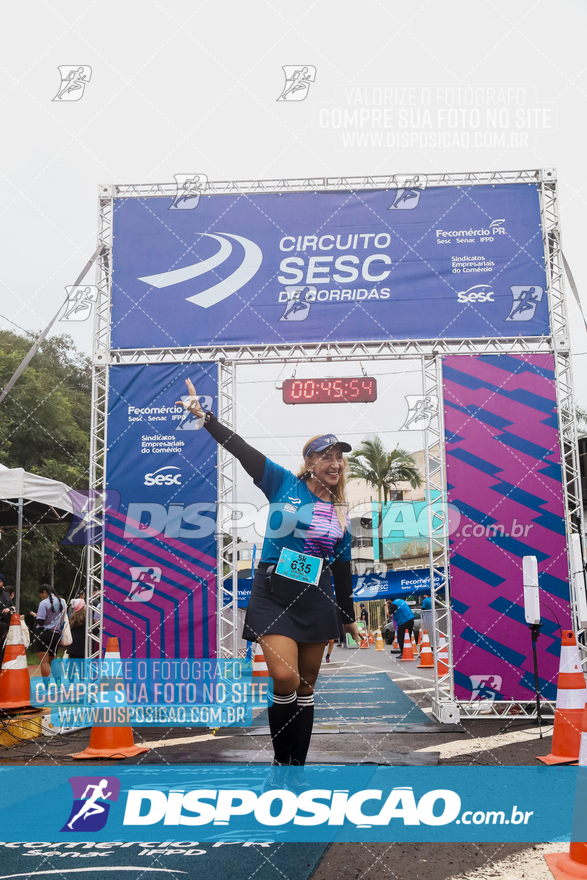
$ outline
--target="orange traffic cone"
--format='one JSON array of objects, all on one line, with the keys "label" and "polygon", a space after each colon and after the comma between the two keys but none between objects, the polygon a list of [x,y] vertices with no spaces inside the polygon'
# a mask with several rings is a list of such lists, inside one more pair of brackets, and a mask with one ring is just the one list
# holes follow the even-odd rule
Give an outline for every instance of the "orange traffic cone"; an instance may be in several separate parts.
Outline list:
[{"label": "orange traffic cone", "polygon": [[30,706],[30,677],[28,671],[26,652],[24,645],[19,614],[13,613],[10,620],[10,625],[7,637],[3,663],[0,672],[0,708],[16,708]]},{"label": "orange traffic cone", "polygon": [[407,637],[404,641],[403,653],[400,659],[402,661],[412,661],[415,659],[411,640]]},{"label": "orange traffic cone", "polygon": [[371,630],[369,630],[368,637],[368,641],[369,645],[373,645],[375,644],[375,640],[373,634]]},{"label": "orange traffic cone", "polygon": [[414,656],[417,656],[418,652],[418,647],[417,640],[415,637],[414,633],[412,631],[411,639],[412,647],[414,654]]},{"label": "orange traffic cone", "polygon": [[434,663],[433,656],[429,637],[426,631],[424,630],[422,641],[420,656],[420,662],[417,668],[434,668]]},{"label": "orange traffic cone", "polygon": [[378,651],[385,650],[385,647],[381,632],[381,628],[377,631],[376,644],[375,650]]},{"label": "orange traffic cone", "polygon": [[[571,841],[569,853],[560,853],[544,854],[547,863],[556,880],[564,880],[574,878],[587,878],[587,843]],[[583,712],[579,758],[579,764],[582,768],[587,766],[587,704]],[[580,775],[586,771],[580,771],[577,780],[577,787],[584,785],[584,778]],[[575,804],[575,812],[578,808],[577,798],[577,792]]]},{"label": "orange traffic cone", "polygon": [[[75,759],[113,758],[126,757],[133,757],[149,750],[148,748],[135,745],[131,726],[109,727],[103,727],[93,726],[91,732],[89,746],[81,752],[70,756]],[[118,638],[110,637],[108,640],[104,659],[115,659],[120,658]]]},{"label": "orange traffic cone", "polygon": [[397,631],[395,631],[394,636],[394,641],[392,645],[391,651],[399,651],[399,646],[397,636]]},{"label": "orange traffic cone", "polygon": [[254,656],[253,673],[253,677],[269,677],[268,669],[261,645],[257,642],[256,652]]},{"label": "orange traffic cone", "polygon": [[437,660],[437,675],[440,677],[448,673],[449,668],[448,665],[448,645],[444,636],[440,636]]},{"label": "orange traffic cone", "polygon": [[118,638],[114,637],[109,637],[107,643],[105,652],[104,659],[120,659],[120,655]]},{"label": "orange traffic cone", "polygon": [[367,649],[369,648],[369,644],[368,639],[364,631],[361,631],[361,637],[360,648],[363,649]]},{"label": "orange traffic cone", "polygon": [[587,698],[587,692],[578,649],[574,633],[570,630],[564,630],[562,634],[559,672],[557,686],[557,694],[552,745],[550,754],[546,756],[537,756],[537,759],[548,765],[573,763],[578,761],[581,743],[581,731],[584,709]]}]

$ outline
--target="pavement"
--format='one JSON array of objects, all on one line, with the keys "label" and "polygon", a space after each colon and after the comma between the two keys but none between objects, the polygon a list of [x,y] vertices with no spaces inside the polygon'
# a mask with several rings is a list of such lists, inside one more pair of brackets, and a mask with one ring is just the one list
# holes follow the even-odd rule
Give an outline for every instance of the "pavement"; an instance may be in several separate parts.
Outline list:
[{"label": "pavement", "polygon": [[[536,755],[549,753],[553,727],[543,727],[544,739],[538,744],[538,729],[527,721],[481,717],[463,720],[460,725],[441,725],[432,718],[433,669],[417,669],[417,662],[402,663],[389,649],[377,652],[373,646],[368,650],[334,648],[330,664],[323,662],[317,689],[332,693],[346,681],[359,681],[366,720],[346,721],[343,710],[337,709],[341,721],[317,724],[312,741],[310,761],[352,763],[464,765],[505,766],[536,765]],[[298,855],[299,866],[287,849],[263,855],[263,873],[272,864],[271,874],[278,880],[321,880],[389,877],[398,880],[469,880],[533,878],[537,880],[550,877],[542,853],[561,849],[560,845],[473,843],[454,844],[378,844],[340,843]],[[124,763],[143,764],[179,764],[236,761],[240,763],[269,762],[272,753],[269,732],[261,726],[249,729],[221,729],[215,734],[202,728],[135,729],[135,743],[148,745],[150,751]],[[51,738],[43,737],[0,752],[0,766],[59,764],[76,764],[70,756],[85,747],[89,740],[89,729]],[[367,709],[381,710],[382,676],[386,676],[408,699],[422,721],[416,724],[386,723]],[[103,761],[113,767],[118,761]]]}]

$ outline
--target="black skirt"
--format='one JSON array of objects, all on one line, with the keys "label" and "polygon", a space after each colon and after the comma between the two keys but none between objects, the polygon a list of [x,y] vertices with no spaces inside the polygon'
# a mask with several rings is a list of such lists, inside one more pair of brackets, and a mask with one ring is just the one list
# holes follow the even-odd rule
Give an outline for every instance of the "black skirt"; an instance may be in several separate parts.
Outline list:
[{"label": "black skirt", "polygon": [[243,639],[256,642],[263,635],[274,634],[284,635],[300,643],[319,643],[338,638],[339,628],[337,606],[330,569],[323,570],[319,583],[315,585],[309,585],[273,573],[270,585],[266,578],[267,563],[260,563],[255,574],[243,629]]},{"label": "black skirt", "polygon": [[61,632],[43,628],[40,628],[35,631],[35,637],[34,646],[38,654],[47,652],[56,656],[59,644],[61,640]]}]

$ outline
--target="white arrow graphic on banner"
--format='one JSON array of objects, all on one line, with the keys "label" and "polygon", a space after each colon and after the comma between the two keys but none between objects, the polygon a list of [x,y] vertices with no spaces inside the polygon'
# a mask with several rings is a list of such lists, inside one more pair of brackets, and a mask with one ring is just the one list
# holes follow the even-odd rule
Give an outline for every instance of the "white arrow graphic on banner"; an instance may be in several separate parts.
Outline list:
[{"label": "white arrow graphic on banner", "polygon": [[[205,290],[186,299],[206,309],[223,300],[241,288],[256,274],[262,262],[262,251],[255,243],[240,236],[227,233],[223,235],[238,241],[244,249],[244,258],[242,263],[234,273],[224,280]],[[208,259],[187,267],[154,275],[141,277],[137,279],[158,288],[162,288],[174,285],[195,278],[212,270],[226,261],[232,252],[232,244],[218,235],[206,233],[200,234],[213,238],[220,243],[220,249],[216,254]]]}]

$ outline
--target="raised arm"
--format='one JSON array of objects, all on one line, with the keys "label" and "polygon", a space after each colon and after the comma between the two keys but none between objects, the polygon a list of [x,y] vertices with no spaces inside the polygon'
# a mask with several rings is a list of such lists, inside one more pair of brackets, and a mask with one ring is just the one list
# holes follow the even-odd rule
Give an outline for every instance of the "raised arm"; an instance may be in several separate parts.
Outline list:
[{"label": "raised arm", "polygon": [[343,560],[336,560],[331,563],[331,567],[333,578],[337,604],[341,612],[343,625],[347,625],[355,622],[355,616],[353,603],[352,584],[351,562]]},{"label": "raised arm", "polygon": [[199,418],[204,418],[204,426],[211,436],[241,463],[246,472],[252,477],[255,482],[260,482],[264,474],[266,457],[260,452],[250,445],[231,429],[220,423],[211,412],[205,413],[202,409],[194,386],[190,379],[185,379],[189,395],[188,399],[184,401],[177,401],[178,405],[182,405]]}]

